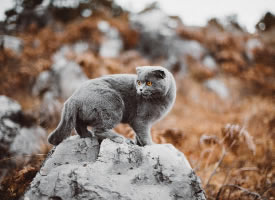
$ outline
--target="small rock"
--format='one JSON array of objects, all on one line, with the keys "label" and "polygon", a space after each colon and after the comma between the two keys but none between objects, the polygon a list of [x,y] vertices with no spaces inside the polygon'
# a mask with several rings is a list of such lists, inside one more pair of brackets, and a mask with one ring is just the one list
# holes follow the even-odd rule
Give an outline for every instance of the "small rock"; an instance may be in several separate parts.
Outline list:
[{"label": "small rock", "polygon": [[225,84],[221,80],[215,79],[211,79],[204,82],[205,87],[212,91],[216,93],[220,98],[225,99],[229,97],[229,91]]},{"label": "small rock", "polygon": [[205,56],[202,61],[202,64],[209,69],[215,71],[213,70],[217,70],[217,64],[214,58],[213,57],[208,55],[209,56]]},{"label": "small rock", "polygon": [[98,29],[103,33],[107,33],[110,28],[110,24],[106,21],[99,21],[97,25]]},{"label": "small rock", "polygon": [[253,39],[249,39],[246,43],[245,50],[246,48],[246,54],[249,59],[249,60],[253,61],[254,60],[254,56],[255,52],[253,52],[257,49],[259,49],[263,48],[263,45],[260,40],[256,38],[251,38]]},{"label": "small rock", "polygon": [[54,83],[54,74],[50,71],[42,71],[38,76],[34,85],[32,89],[32,94],[36,96],[37,96],[46,91],[52,89],[50,90],[54,90],[54,88],[52,88]]},{"label": "small rock", "polygon": [[154,9],[147,11],[137,15],[132,15],[130,18],[133,27],[137,28],[138,29],[142,32],[153,33],[158,33],[164,36],[174,36],[175,34],[174,30],[177,26],[177,21],[171,18],[161,10],[159,9]]},{"label": "small rock", "polygon": [[108,22],[104,21],[100,21],[99,23],[98,21],[98,28],[104,35],[104,39],[100,47],[99,52],[100,56],[105,57],[110,57],[108,58],[120,56],[119,55],[120,53],[123,48],[123,42],[119,32],[116,28],[112,27]]},{"label": "small rock", "polygon": [[169,144],[154,145],[142,147],[135,145],[121,144],[115,143],[107,139],[102,142],[99,148],[96,138],[79,138],[79,136],[73,136],[60,143],[46,161],[44,165],[34,179],[29,190],[25,193],[25,198],[46,200],[54,197],[67,200],[76,199],[123,199],[127,200],[156,199],[160,199],[167,200],[172,199],[201,200],[205,199],[204,192],[201,187],[199,178],[195,174],[184,155]]},{"label": "small rock", "polygon": [[80,42],[75,44],[71,47],[66,45],[61,48],[54,54],[52,58],[53,60],[53,64],[50,70],[41,72],[36,81],[33,87],[33,95],[38,95],[42,94],[46,92],[50,92],[54,95],[56,99],[61,98],[65,100],[72,95],[72,94],[84,81],[89,80],[78,63],[71,61],[66,58],[66,54],[68,54],[72,49],[76,53],[80,54],[84,52],[88,49],[88,45],[84,43]]},{"label": "small rock", "polygon": [[76,54],[81,54],[85,52],[89,49],[89,44],[86,42],[78,42],[76,43],[72,46],[73,50]]},{"label": "small rock", "polygon": [[50,124],[54,124],[59,122],[60,118],[60,114],[62,110],[62,106],[61,102],[57,99],[55,94],[53,92],[49,91],[43,95],[42,103],[40,107],[40,111],[39,115],[40,123],[41,125],[46,126]]},{"label": "small rock", "polygon": [[[63,47],[58,51],[54,54],[53,59],[54,62],[51,69],[51,73],[54,78],[51,85],[52,86],[50,91],[55,92],[54,90],[58,89],[58,97],[60,97],[65,100],[66,99],[71,96],[74,91],[85,81],[89,79],[87,77],[85,74],[80,66],[80,65],[73,61],[71,61],[66,58],[66,54],[70,51],[71,47],[65,45],[64,47]],[[87,50],[88,46],[84,43],[75,43],[72,48],[75,53],[79,53],[80,54]]]},{"label": "small rock", "polygon": [[47,139],[47,134],[45,130],[39,126],[33,126],[29,128],[24,128],[24,127],[20,129],[20,133],[14,140],[10,148],[10,150],[11,152],[17,154],[15,155],[20,155],[24,156],[24,154],[31,155],[35,153],[37,153],[41,151],[41,144],[45,143],[46,137]]},{"label": "small rock", "polygon": [[3,95],[0,95],[0,119],[3,118],[8,118],[12,117],[12,116],[17,114],[21,111],[21,107],[20,104],[19,104],[15,101]]},{"label": "small rock", "polygon": [[177,39],[174,39],[172,45],[172,49],[169,51],[173,54],[176,54],[178,58],[179,57],[183,57],[190,56],[195,59],[198,60],[200,60],[206,53],[206,49],[198,42],[194,40],[184,40],[179,38],[175,38]]},{"label": "small rock", "polygon": [[15,53],[19,54],[21,53],[23,48],[23,44],[22,40],[16,37],[11,36],[7,35],[2,35],[4,36],[0,36],[0,45],[3,41],[4,48],[10,49],[14,51]]},{"label": "small rock", "polygon": [[76,62],[72,61],[66,61],[63,66],[60,62],[58,63],[53,65],[52,68],[53,72],[55,75],[56,79],[54,80],[57,87],[59,91],[59,95],[57,95],[63,99],[66,99],[70,97],[75,90],[84,82],[89,79],[87,77],[80,66]]}]

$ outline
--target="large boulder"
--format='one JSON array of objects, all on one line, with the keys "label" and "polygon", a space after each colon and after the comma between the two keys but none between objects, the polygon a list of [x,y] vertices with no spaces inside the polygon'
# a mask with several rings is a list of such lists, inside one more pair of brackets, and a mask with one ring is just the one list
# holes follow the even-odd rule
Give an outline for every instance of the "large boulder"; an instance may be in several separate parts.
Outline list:
[{"label": "large boulder", "polygon": [[30,188],[25,195],[25,199],[38,199],[42,200],[51,199],[61,199],[65,200],[76,199],[125,199],[129,200],[148,199],[162,199],[166,200],[173,199],[205,199],[204,193],[201,187],[199,178],[197,177],[183,154],[177,150],[170,144],[159,144],[142,147],[135,145],[130,145],[125,143],[119,144],[107,139],[102,142],[100,146],[95,138],[79,138],[79,136],[72,136],[58,145],[48,157],[40,171],[36,176],[32,183]]}]

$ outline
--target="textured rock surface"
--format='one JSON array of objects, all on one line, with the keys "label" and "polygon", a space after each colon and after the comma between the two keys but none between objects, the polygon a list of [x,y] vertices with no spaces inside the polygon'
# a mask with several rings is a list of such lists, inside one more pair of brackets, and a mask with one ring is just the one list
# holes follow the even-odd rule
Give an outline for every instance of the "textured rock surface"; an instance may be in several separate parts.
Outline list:
[{"label": "textured rock surface", "polygon": [[87,138],[83,139],[78,136],[72,136],[56,147],[52,155],[49,156],[44,165],[33,181],[29,190],[25,195],[25,199],[38,199],[42,200],[51,198],[56,199],[123,199],[167,199],[205,199],[203,190],[201,189],[199,180],[194,173],[184,155],[178,151],[170,144],[155,145],[143,147],[132,145],[115,143],[107,139],[102,142],[99,151],[99,146],[97,140]]}]

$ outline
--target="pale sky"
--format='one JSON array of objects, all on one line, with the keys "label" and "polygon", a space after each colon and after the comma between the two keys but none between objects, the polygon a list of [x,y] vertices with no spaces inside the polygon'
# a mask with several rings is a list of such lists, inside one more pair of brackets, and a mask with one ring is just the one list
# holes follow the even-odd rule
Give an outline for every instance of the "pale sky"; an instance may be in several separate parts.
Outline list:
[{"label": "pale sky", "polygon": [[[185,24],[190,25],[197,25],[202,26],[206,24],[207,20],[213,17],[222,18],[234,14],[238,14],[238,21],[241,25],[246,27],[249,31],[253,31],[255,25],[258,21],[265,13],[266,11],[270,11],[275,14],[275,0],[158,0],[160,6],[164,11],[170,15],[176,15],[180,16]],[[136,12],[140,11],[147,5],[155,0],[114,0],[123,7],[131,10]],[[4,20],[4,11],[13,6],[13,0],[0,0],[0,20]]]},{"label": "pale sky", "polygon": [[[275,14],[275,0],[158,0],[160,6],[164,11],[170,15],[176,15],[181,17],[184,24],[189,25],[195,25],[202,26],[206,24],[207,20],[213,17],[222,18],[233,14],[237,14],[239,23],[244,26],[250,31],[254,31],[254,26],[264,14],[268,11],[270,11]],[[146,5],[154,0],[116,0],[117,3],[124,7],[137,12],[141,10]]]}]

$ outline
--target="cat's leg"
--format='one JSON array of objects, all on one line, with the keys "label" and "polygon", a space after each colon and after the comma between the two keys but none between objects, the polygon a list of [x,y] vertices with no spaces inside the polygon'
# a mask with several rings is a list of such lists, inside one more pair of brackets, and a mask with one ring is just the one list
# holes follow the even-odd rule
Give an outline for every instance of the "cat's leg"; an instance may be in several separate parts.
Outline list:
[{"label": "cat's leg", "polygon": [[112,130],[117,124],[119,124],[122,118],[122,110],[118,109],[117,108],[116,112],[112,110],[108,110],[104,108],[105,109],[97,109],[97,115],[96,113],[97,118],[96,120],[92,125],[92,130],[96,137],[100,140],[102,140],[108,138],[115,142],[120,143],[124,143],[122,142],[126,141],[126,138]]},{"label": "cat's leg", "polygon": [[75,128],[76,132],[80,135],[81,138],[93,137],[95,135],[92,132],[87,129],[87,125],[82,121],[81,120],[77,120]]},{"label": "cat's leg", "polygon": [[114,131],[112,130],[106,130],[100,129],[96,128],[98,129],[93,129],[93,131],[100,141],[102,141],[104,139],[108,138],[113,141],[118,143],[122,143],[127,140],[125,139],[127,138],[125,138]]},{"label": "cat's leg", "polygon": [[136,134],[136,138],[135,138],[137,145],[142,146],[148,145],[152,145],[153,143],[150,131],[151,130],[151,126],[148,124],[141,122],[143,123],[139,122],[141,123],[136,123],[131,125]]}]

